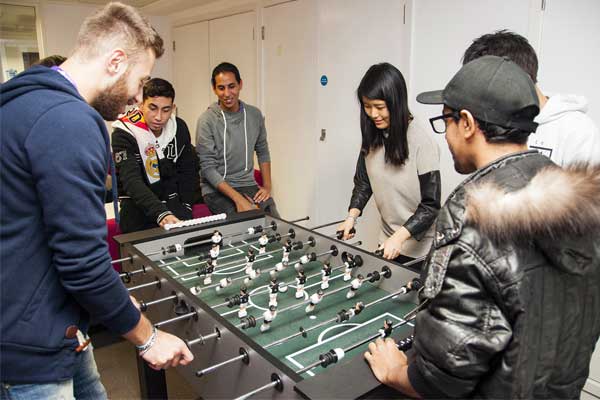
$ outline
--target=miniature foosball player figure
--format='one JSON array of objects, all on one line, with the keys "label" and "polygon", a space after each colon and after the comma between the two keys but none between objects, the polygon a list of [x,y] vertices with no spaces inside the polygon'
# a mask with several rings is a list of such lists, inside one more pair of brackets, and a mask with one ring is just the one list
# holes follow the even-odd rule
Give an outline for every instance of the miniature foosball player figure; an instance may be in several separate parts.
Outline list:
[{"label": "miniature foosball player figure", "polygon": [[244,284],[249,287],[250,286],[252,285],[254,279],[255,279],[259,276],[261,272],[260,269],[250,269],[250,272],[244,280]]},{"label": "miniature foosball player figure", "polygon": [[253,269],[253,265],[255,260],[255,253],[254,251],[251,247],[248,251],[246,258],[246,263],[245,274],[248,276]]},{"label": "miniature foosball player figure", "polygon": [[249,300],[249,296],[247,287],[243,284],[240,288],[239,301],[239,307],[238,316],[240,319],[246,317],[247,313],[246,309],[248,305]]},{"label": "miniature foosball player figure", "polygon": [[301,269],[297,271],[296,282],[296,291],[295,296],[297,299],[305,297],[304,296],[304,288],[306,281],[306,277],[303,269]]},{"label": "miniature foosball player figure", "polygon": [[219,247],[219,245],[215,243],[213,243],[211,248],[209,252],[210,259],[210,263],[216,266],[217,260],[218,257],[220,252]]},{"label": "miniature foosball player figure", "polygon": [[277,314],[277,310],[276,306],[271,305],[268,310],[266,310],[263,314],[264,320],[263,318],[263,323],[260,328],[260,332],[264,332],[270,329],[270,325],[271,323],[275,318]]},{"label": "miniature foosball player figure", "polygon": [[277,282],[277,278],[276,276],[272,276],[269,285],[269,306],[273,306],[277,307],[277,298],[279,291],[280,284]]},{"label": "miniature foosball player figure", "polygon": [[383,327],[379,330],[379,332],[381,336],[381,338],[386,338],[390,336],[393,330],[393,321],[389,319],[385,319]]},{"label": "miniature foosball player figure", "polygon": [[265,254],[266,252],[266,247],[269,241],[269,239],[266,233],[264,231],[261,236],[258,240],[259,244],[259,254]]},{"label": "miniature foosball player figure", "polygon": [[352,280],[350,289],[347,293],[346,298],[348,299],[353,298],[358,290],[362,285],[364,278],[360,273],[356,278]]},{"label": "miniature foosball player figure", "polygon": [[345,266],[344,271],[343,281],[350,281],[352,278],[352,271],[356,264],[354,261],[354,259],[353,255],[349,254],[345,257],[344,266]]},{"label": "miniature foosball player figure", "polygon": [[217,245],[219,247],[219,251],[222,246],[223,244],[223,237],[219,231],[217,230],[215,230],[211,238],[212,243]]},{"label": "miniature foosball player figure", "polygon": [[332,272],[332,268],[329,261],[323,262],[323,266],[321,271],[322,277],[322,282],[320,286],[322,290],[326,290],[329,286],[329,280]]},{"label": "miniature foosball player figure", "polygon": [[321,301],[324,296],[324,291],[320,289],[310,297],[310,301],[306,308],[305,309],[306,313],[309,313],[313,311],[317,304]]},{"label": "miniature foosball player figure", "polygon": [[232,281],[230,277],[225,277],[227,278],[223,278],[219,281],[219,285],[215,288],[217,292],[219,292],[223,289],[231,285]]}]

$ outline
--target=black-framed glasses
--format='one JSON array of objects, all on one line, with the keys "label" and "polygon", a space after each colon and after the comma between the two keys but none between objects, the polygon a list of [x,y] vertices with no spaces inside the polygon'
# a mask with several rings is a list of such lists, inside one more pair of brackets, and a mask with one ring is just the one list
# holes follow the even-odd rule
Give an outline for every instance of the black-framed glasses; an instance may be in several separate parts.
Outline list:
[{"label": "black-framed glasses", "polygon": [[460,113],[457,111],[453,111],[453,112],[440,115],[441,116],[434,117],[429,119],[432,128],[436,133],[440,134],[444,134],[446,131],[446,122],[447,118],[452,118],[457,120],[460,119]]}]

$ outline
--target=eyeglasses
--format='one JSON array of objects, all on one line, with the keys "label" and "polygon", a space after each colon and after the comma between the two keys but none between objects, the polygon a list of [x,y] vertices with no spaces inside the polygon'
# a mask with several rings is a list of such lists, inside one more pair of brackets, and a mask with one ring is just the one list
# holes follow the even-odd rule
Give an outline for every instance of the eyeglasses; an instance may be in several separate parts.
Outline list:
[{"label": "eyeglasses", "polygon": [[460,115],[459,111],[452,111],[454,112],[444,114],[440,116],[434,117],[429,119],[431,125],[434,132],[440,134],[444,134],[446,131],[446,119],[451,118],[456,120],[460,119]]}]

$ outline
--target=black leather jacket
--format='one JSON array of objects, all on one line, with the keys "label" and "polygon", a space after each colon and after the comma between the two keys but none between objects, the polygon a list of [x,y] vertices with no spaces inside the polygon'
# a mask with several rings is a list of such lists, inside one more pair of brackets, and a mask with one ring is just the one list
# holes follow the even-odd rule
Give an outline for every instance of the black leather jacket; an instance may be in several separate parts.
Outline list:
[{"label": "black leather jacket", "polygon": [[436,236],[424,273],[425,286],[420,297],[429,300],[429,306],[417,315],[413,360],[409,367],[409,378],[415,390],[425,397],[536,398],[578,398],[588,376],[590,359],[600,332],[600,166],[560,169],[547,158],[535,152],[524,152],[505,157],[476,172],[454,191],[440,212],[436,225]]},{"label": "black leather jacket", "polygon": [[[432,171],[418,176],[420,185],[421,201],[414,213],[403,225],[411,234],[412,237],[419,241],[423,237],[434,222],[439,210],[441,206],[441,180],[439,171]],[[366,167],[365,158],[361,150],[358,158],[354,180],[354,186],[350,203],[348,209],[356,208],[362,211],[368,202],[373,193]]]}]

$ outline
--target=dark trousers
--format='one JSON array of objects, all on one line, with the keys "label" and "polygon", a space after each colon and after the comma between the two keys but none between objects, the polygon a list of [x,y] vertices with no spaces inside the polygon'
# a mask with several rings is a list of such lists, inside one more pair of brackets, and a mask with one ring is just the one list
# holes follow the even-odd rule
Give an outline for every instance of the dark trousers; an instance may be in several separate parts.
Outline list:
[{"label": "dark trousers", "polygon": [[[231,214],[238,213],[234,202],[226,196],[219,192],[213,192],[203,196],[205,202],[212,213],[215,214],[225,213],[229,215]],[[257,204],[261,209],[275,217],[280,217],[273,199],[272,197],[267,200]],[[236,187],[234,189],[243,195],[247,195],[252,199],[259,189],[259,187],[255,185],[254,186],[244,187]]]}]

